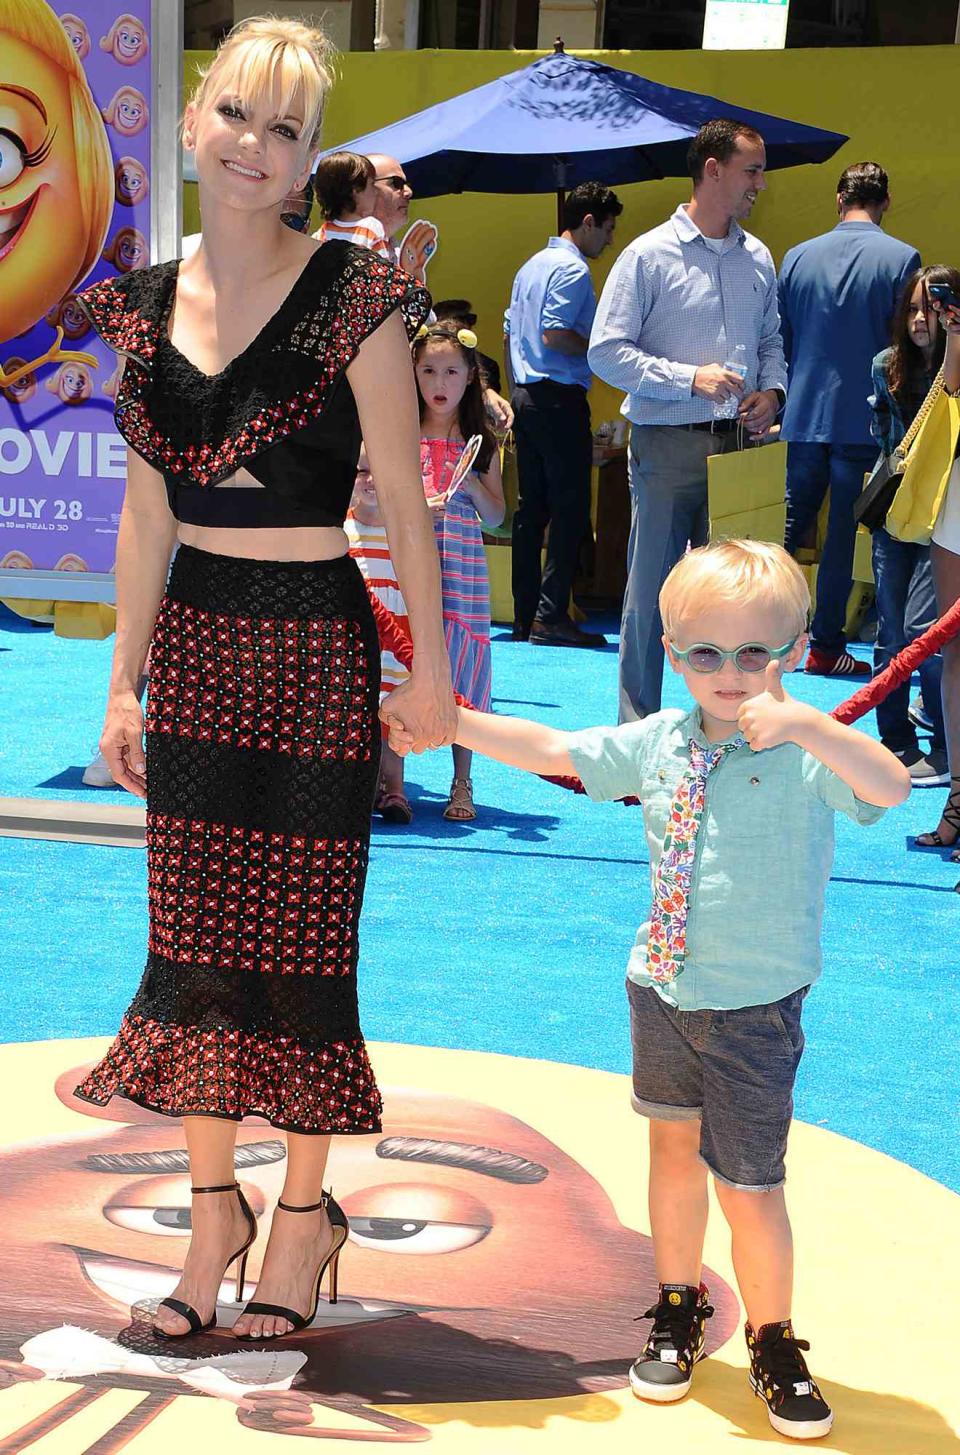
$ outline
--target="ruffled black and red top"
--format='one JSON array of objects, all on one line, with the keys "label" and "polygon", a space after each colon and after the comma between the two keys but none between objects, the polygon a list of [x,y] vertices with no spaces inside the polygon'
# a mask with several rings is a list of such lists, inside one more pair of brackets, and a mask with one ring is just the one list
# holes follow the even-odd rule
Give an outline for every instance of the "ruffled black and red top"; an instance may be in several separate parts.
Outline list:
[{"label": "ruffled black and red top", "polygon": [[[78,300],[100,337],[126,360],[115,404],[116,427],[129,445],[164,476],[171,510],[178,520],[204,526],[273,527],[342,525],[353,489],[361,432],[354,397],[345,373],[364,339],[394,310],[400,308],[410,338],[429,314],[430,295],[407,274],[368,250],[333,240],[317,249],[280,307],[245,350],[212,377],[195,367],[169,340],[168,323],[175,296],[179,262],[175,261],[102,281],[81,294]],[[215,489],[243,467],[262,487]]]}]

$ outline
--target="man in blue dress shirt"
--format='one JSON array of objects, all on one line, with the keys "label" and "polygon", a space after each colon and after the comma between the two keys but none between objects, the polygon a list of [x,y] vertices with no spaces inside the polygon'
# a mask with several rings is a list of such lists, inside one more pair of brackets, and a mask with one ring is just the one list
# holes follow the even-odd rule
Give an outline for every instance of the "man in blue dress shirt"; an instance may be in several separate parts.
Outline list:
[{"label": "man in blue dress shirt", "polygon": [[[515,415],[519,500],[512,532],[512,579],[514,602],[514,638],[558,646],[603,646],[605,637],[579,629],[568,613],[580,546],[589,525],[592,440],[587,392],[593,380],[586,356],[597,301],[588,263],[609,245],[622,204],[606,185],[586,182],[570,191],[564,203],[564,230],[524,264],[516,276],[504,322],[504,352]],[[541,576],[541,549],[549,525],[546,565]]]},{"label": "man in blue dress shirt", "polygon": [[852,507],[878,454],[870,432],[871,363],[875,354],[888,346],[896,301],[908,277],[921,265],[916,249],[882,232],[881,221],[890,204],[888,175],[876,162],[862,162],[848,168],[840,177],[836,201],[840,222],[829,232],[806,241],[786,252],[780,276],[780,309],[789,375],[789,399],[783,416],[782,435],[788,442],[786,547],[792,554],[807,541],[829,488],[830,500],[827,530],[817,576],[816,599],[806,671],[821,676],[869,676],[872,668],[846,651],[845,625],[847,602],[851,588],[855,525]]},{"label": "man in blue dress shirt", "polygon": [[[707,461],[768,430],[786,396],[786,376],[777,309],[776,273],[769,249],[739,226],[764,188],[766,159],[763,137],[739,121],[722,118],[704,124],[687,150],[694,195],[665,222],[631,242],[613,266],[602,293],[592,333],[588,361],[595,374],[627,393],[621,412],[631,421],[629,472],[631,519],[620,641],[620,722],[638,720],[660,709],[663,667],[662,627],[657,599],[666,576],[688,547],[707,542]],[[737,360],[738,345],[745,376],[726,365]]]}]

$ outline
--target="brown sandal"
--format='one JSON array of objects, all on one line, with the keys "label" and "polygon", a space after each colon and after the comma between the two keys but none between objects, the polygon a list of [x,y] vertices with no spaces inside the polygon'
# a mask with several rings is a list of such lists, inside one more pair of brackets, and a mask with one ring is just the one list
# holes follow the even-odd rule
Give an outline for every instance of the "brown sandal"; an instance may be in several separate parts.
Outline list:
[{"label": "brown sandal", "polygon": [[473,784],[470,778],[453,777],[448,802],[443,812],[444,819],[454,822],[467,822],[476,819],[477,815],[473,800]]},{"label": "brown sandal", "polygon": [[381,784],[374,802],[374,811],[379,813],[386,823],[407,825],[411,823],[413,818],[413,811],[407,798],[402,792],[390,792]]}]

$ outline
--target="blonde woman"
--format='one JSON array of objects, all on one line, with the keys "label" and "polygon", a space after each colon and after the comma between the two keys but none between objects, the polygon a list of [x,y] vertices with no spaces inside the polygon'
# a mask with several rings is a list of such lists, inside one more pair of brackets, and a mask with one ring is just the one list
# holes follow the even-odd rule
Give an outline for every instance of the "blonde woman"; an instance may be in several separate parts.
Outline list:
[{"label": "blonde woman", "polygon": [[[279,1337],[311,1321],[326,1267],[332,1299],[347,1220],[322,1188],[330,1135],[372,1133],[380,1128],[380,1098],[356,1015],[357,926],[367,865],[369,820],[379,768],[379,648],[364,586],[342,530],[363,434],[376,475],[393,558],[408,605],[416,656],[410,681],[391,696],[391,715],[404,721],[419,747],[452,741],[455,718],[441,617],[437,555],[419,477],[417,405],[408,342],[430,307],[426,292],[374,254],[338,241],[319,245],[281,224],[283,199],[304,186],[315,158],[330,73],[323,35],[301,23],[256,18],[232,30],[184,114],[184,143],[197,157],[203,241],[189,260],[131,273],[88,290],[82,301],[97,330],[126,360],[116,399],[116,422],[131,448],[117,559],[118,636],[101,748],[117,781],[147,802],[150,929],[146,973],[113,1045],[77,1090],[99,1106],[115,1094],[184,1121],[192,1185],[192,1236],[180,1283],[155,1313],[157,1334],[173,1338],[213,1326],[224,1269],[232,1265],[239,1302],[256,1222],[235,1179],[234,1146],[238,1121],[256,1113],[287,1133],[286,1179],[257,1275],[257,1296],[233,1326],[241,1338]],[[145,729],[135,689],[152,638],[151,675]]]}]

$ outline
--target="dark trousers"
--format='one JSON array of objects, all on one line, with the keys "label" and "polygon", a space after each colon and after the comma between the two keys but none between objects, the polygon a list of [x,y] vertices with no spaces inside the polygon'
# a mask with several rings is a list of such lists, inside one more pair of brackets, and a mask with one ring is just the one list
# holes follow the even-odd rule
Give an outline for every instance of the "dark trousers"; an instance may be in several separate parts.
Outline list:
[{"label": "dark trousers", "polygon": [[853,504],[862,490],[864,474],[873,468],[878,452],[876,445],[789,442],[787,456],[786,489],[787,506],[786,549],[794,555],[815,522],[829,488],[830,500],[827,530],[817,576],[816,605],[811,628],[811,646],[827,653],[840,652],[846,645],[845,628],[847,604],[852,586],[852,568],[856,523],[853,516]]},{"label": "dark trousers", "polygon": [[[875,580],[878,627],[874,655],[874,674],[881,672],[897,653],[928,629],[938,617],[931,568],[929,546],[898,541],[881,528],[873,533],[872,556]],[[911,685],[909,679],[876,706],[877,723],[882,742],[892,751],[898,752],[917,748],[916,729],[907,716]],[[945,741],[941,696],[942,658],[938,652],[921,663],[918,670],[924,706],[933,723],[932,746],[943,750]]]},{"label": "dark trousers", "polygon": [[664,659],[658,597],[664,580],[689,545],[705,545],[708,537],[707,459],[737,448],[737,432],[715,434],[669,426],[632,426],[629,462],[631,522],[627,553],[627,581],[622,610],[619,658],[619,721],[623,724],[660,710]]},{"label": "dark trousers", "polygon": [[[592,455],[590,413],[584,389],[546,381],[516,388],[512,397],[519,489],[519,501],[512,528],[512,584],[515,620],[527,628],[535,619],[552,624],[566,620],[581,543],[590,523],[590,487]],[[541,571],[541,554],[546,527],[550,525],[545,568]]]}]

